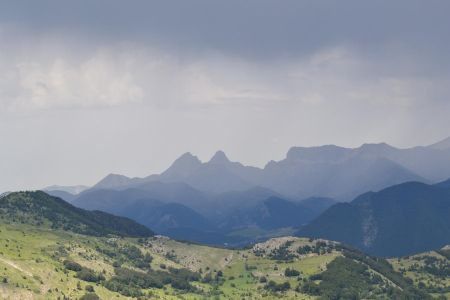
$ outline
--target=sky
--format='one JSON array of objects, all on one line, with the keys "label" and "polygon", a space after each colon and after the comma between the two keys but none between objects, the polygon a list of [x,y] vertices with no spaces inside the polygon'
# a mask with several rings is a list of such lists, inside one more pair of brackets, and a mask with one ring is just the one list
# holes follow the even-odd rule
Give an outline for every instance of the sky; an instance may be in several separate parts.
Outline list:
[{"label": "sky", "polygon": [[433,0],[328,1],[318,0],[232,0],[222,1],[200,0],[148,0],[0,1],[0,191],[41,188],[50,185],[93,184],[109,173],[142,176],[161,172],[184,152],[191,152],[205,162],[219,149],[225,151],[231,160],[262,167],[269,161],[283,159],[290,147],[334,144],[353,148],[367,142],[386,142],[400,148],[430,144],[450,136],[450,2]]}]

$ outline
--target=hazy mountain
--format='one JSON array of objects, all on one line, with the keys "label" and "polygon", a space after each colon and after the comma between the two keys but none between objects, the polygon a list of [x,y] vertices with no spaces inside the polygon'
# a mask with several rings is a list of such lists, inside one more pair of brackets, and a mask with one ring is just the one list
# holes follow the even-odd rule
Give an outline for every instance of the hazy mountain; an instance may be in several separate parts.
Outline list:
[{"label": "hazy mountain", "polygon": [[360,193],[370,190],[375,191],[391,185],[409,181],[436,182],[444,180],[450,176],[450,147],[445,147],[450,142],[450,138],[428,147],[417,147],[406,149],[399,149],[383,143],[377,144],[365,144],[357,148],[347,148],[331,145],[316,147],[294,147],[289,150],[285,159],[278,162],[271,161],[263,170],[260,185],[271,188],[279,193],[304,197],[313,196],[326,196],[343,200],[350,199]]},{"label": "hazy mountain", "polygon": [[152,182],[177,183],[185,183],[198,190],[205,192],[219,193],[231,191],[240,191],[248,189],[256,185],[244,179],[260,169],[252,167],[246,167],[239,163],[229,161],[225,154],[220,150],[207,162],[203,163],[196,157],[189,153],[185,153],[180,157],[165,171],[158,175],[151,175],[144,178],[130,178],[124,175],[110,174],[101,180],[90,189],[108,189],[121,190],[129,188],[133,188],[143,184],[147,184]]},{"label": "hazy mountain", "polygon": [[170,168],[164,172],[158,177],[154,177],[153,180],[168,182],[184,182],[199,190],[208,192],[219,193],[230,191],[240,191],[248,189],[255,185],[253,182],[248,181],[246,177],[249,177],[252,172],[257,172],[258,168],[246,167],[239,163],[230,161],[222,151],[218,151],[208,162],[203,163],[196,157],[188,153],[182,156],[174,162]]},{"label": "hazy mountain", "polygon": [[[142,205],[138,202],[131,206],[127,207],[123,214],[143,224],[161,234],[167,235],[176,238],[181,238],[186,240],[199,241],[199,237],[194,232],[198,232],[215,231],[215,226],[200,214],[193,210],[179,203],[166,203],[145,209],[146,204]],[[181,236],[176,233],[182,228],[186,233],[185,235]]]},{"label": "hazy mountain", "polygon": [[126,176],[118,174],[109,174],[88,190],[85,191],[100,189],[110,189],[117,190],[126,189],[134,185],[139,184],[144,182],[146,181],[142,178],[130,178]]},{"label": "hazy mountain", "polygon": [[224,224],[220,224],[224,228],[228,228],[229,230],[239,228],[254,227],[269,230],[290,227],[297,227],[307,223],[319,215],[308,208],[299,203],[297,203],[273,196],[250,206],[245,206],[236,208],[232,212],[228,214]]},{"label": "hazy mountain", "polygon": [[45,190],[43,191],[52,196],[54,196],[60,198],[70,203],[75,199],[77,198],[77,195],[72,194],[68,192],[61,190]]},{"label": "hazy mountain", "polygon": [[68,186],[53,185],[42,189],[42,190],[46,192],[49,191],[61,191],[72,194],[73,195],[77,195],[90,187],[82,185]]},{"label": "hazy mountain", "polygon": [[[80,207],[88,209],[98,209],[127,216],[163,232],[177,233],[177,238],[187,237],[192,232],[204,242],[220,239],[218,231],[225,235],[236,229],[249,227],[267,230],[304,225],[333,204],[332,198],[341,201],[348,201],[367,191],[379,191],[390,186],[410,181],[437,182],[450,176],[450,150],[445,148],[446,140],[431,146],[406,149],[399,149],[386,144],[365,144],[357,148],[347,148],[330,145],[315,147],[294,147],[289,150],[285,159],[268,163],[263,169],[245,166],[240,163],[230,161],[223,151],[218,151],[208,162],[202,162],[194,155],[186,153],[179,158],[164,172],[143,178],[131,178],[121,175],[110,174],[90,189],[84,191],[74,199],[61,193],[56,194]],[[199,220],[187,222],[190,217]],[[309,198],[303,202],[297,200]],[[212,232],[218,233],[213,238]]]},{"label": "hazy mountain", "polygon": [[182,179],[190,176],[190,175],[201,167],[202,163],[197,157],[192,155],[191,153],[187,152],[174,161],[172,165],[164,172],[161,175],[161,177],[171,178],[175,179],[176,178]]},{"label": "hazy mountain", "polygon": [[91,190],[87,192],[83,193],[76,199],[71,203],[74,205],[81,208],[91,210],[99,210],[111,212],[118,213],[131,203],[139,199],[149,198],[147,192],[142,190],[136,189],[129,189],[122,191],[111,190],[101,189]]},{"label": "hazy mountain", "polygon": [[51,228],[69,230],[79,233],[97,236],[107,235],[109,234],[131,236],[152,236],[153,232],[144,226],[133,221],[127,218],[115,216],[104,212],[96,211],[89,211],[77,208],[59,198],[51,196],[40,190],[35,192],[19,192],[11,193],[0,199],[0,210],[4,219],[10,220],[23,224],[31,224],[38,227],[51,224]]},{"label": "hazy mountain", "polygon": [[230,238],[226,236],[235,230],[249,227],[259,228],[261,233],[286,227],[297,227],[310,221],[328,207],[329,199],[317,199],[316,203],[311,199],[304,204],[283,199],[279,194],[265,188],[257,187],[241,192],[237,191],[218,194],[205,194],[183,183],[171,183],[149,182],[127,190],[102,190],[102,189],[86,191],[73,201],[73,204],[82,208],[92,210],[100,210],[127,217],[147,226],[157,232],[176,238],[211,244],[219,244],[236,242],[242,243],[254,241],[259,236],[238,237]]},{"label": "hazy mountain", "polygon": [[337,203],[336,202],[336,201],[330,198],[318,197],[311,197],[301,200],[299,203],[304,207],[308,209],[316,216],[320,215],[323,212],[327,209]]},{"label": "hazy mountain", "polygon": [[[374,155],[368,155],[363,146],[355,149],[350,149],[333,146],[324,146],[309,148],[292,148],[288,153],[286,159],[278,162],[270,162],[264,169],[261,185],[266,186],[282,194],[291,195],[301,198],[316,196],[322,196],[334,198],[341,200],[348,200],[363,192],[370,190],[378,190],[391,185],[413,180],[424,180],[419,176],[413,173],[402,166],[388,159]],[[376,149],[378,153],[383,150],[384,145]]]},{"label": "hazy mountain", "polygon": [[385,256],[405,255],[439,248],[450,243],[450,189],[433,185],[411,182],[390,187],[379,192],[371,192],[363,194],[350,203],[340,203],[333,206],[308,225],[304,226],[297,234],[301,236],[321,237],[348,243],[373,254]]},{"label": "hazy mountain", "polygon": [[431,182],[438,182],[447,179],[450,175],[450,148],[443,149],[439,149],[431,147],[414,147],[416,148],[404,149],[390,153],[387,157],[388,159],[392,160]]},{"label": "hazy mountain", "polygon": [[208,210],[204,212],[208,217],[214,219],[218,225],[223,222],[227,222],[228,217],[233,214],[236,210],[251,209],[260,202],[272,197],[284,198],[282,195],[266,188],[257,186],[247,190],[241,191],[235,191],[220,193],[222,194],[211,195],[208,205]]},{"label": "hazy mountain", "polygon": [[450,149],[450,137],[447,138],[443,140],[428,146],[428,148],[436,149],[439,150],[443,150]]},{"label": "hazy mountain", "polygon": [[[83,194],[73,202],[73,204],[84,209],[95,210],[99,210],[128,217],[144,225],[161,234],[166,234],[172,237],[171,232],[179,228],[184,228],[189,233],[188,229],[200,231],[205,230],[213,230],[214,225],[202,215],[191,208],[181,203],[185,202],[195,207],[200,206],[203,198],[203,195],[186,185],[178,183],[166,183],[152,182],[141,186],[141,189],[134,188],[125,190],[93,190]],[[190,235],[183,238],[187,239],[194,238]],[[179,203],[172,202],[172,199],[176,199]]]},{"label": "hazy mountain", "polygon": [[272,190],[283,197],[298,199],[317,196],[322,197],[328,197],[342,201],[348,201],[366,191],[377,191],[392,185],[410,181],[433,182],[438,182],[450,177],[450,147],[446,147],[450,142],[450,138],[426,147],[418,147],[403,149],[393,147],[385,143],[375,144],[365,144],[357,148],[346,148],[333,145],[329,145],[314,147],[294,147],[289,150],[285,159],[276,162],[271,160],[263,169],[243,165],[238,162],[231,162],[223,151],[218,151],[208,162],[202,162],[195,156],[187,152],[180,157],[163,173],[151,175],[144,178],[131,178],[121,175],[110,174],[95,185],[92,189],[123,189],[132,188],[151,182],[184,183],[201,192],[219,194],[235,191],[245,191],[257,186]]}]

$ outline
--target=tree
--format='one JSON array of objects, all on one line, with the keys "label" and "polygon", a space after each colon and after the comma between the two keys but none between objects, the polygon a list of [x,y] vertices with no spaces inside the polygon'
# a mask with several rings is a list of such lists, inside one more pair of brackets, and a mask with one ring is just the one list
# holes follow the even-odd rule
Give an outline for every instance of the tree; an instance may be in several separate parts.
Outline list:
[{"label": "tree", "polygon": [[87,293],[81,297],[80,296],[80,300],[100,300],[100,298],[97,294],[93,293]]},{"label": "tree", "polygon": [[85,288],[86,291],[89,292],[94,292],[94,287],[91,285],[86,285]]}]

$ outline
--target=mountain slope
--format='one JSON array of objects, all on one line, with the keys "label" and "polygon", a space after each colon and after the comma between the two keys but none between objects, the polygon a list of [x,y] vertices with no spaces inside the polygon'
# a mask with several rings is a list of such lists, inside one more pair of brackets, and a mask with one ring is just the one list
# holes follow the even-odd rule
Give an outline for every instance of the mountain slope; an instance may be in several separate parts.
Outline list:
[{"label": "mountain slope", "polygon": [[174,238],[196,241],[204,241],[198,238],[203,231],[211,231],[215,230],[215,226],[202,215],[184,204],[171,202],[172,198],[176,199],[180,202],[192,203],[194,207],[197,201],[201,201],[201,199],[195,198],[196,192],[183,184],[151,182],[146,184],[139,189],[135,188],[120,191],[112,190],[94,190],[84,194],[74,201],[74,205],[89,210],[99,210],[129,218],[134,220],[161,234],[167,235]]},{"label": "mountain slope", "polygon": [[[230,245],[243,244],[259,240],[264,236],[278,236],[277,230],[288,227],[292,228],[305,224],[316,217],[329,206],[331,200],[318,198],[307,200],[305,204],[284,199],[278,194],[270,190],[258,187],[240,192],[236,191],[214,195],[204,194],[183,183],[171,183],[149,182],[126,190],[93,190],[85,192],[72,203],[77,206],[89,210],[100,210],[110,213],[130,218],[160,233],[174,238],[216,245],[222,245],[226,243]],[[235,236],[226,236],[240,229],[252,228],[258,230],[254,234],[239,237]]]},{"label": "mountain slope", "polygon": [[341,241],[350,244],[375,255],[388,256],[405,255],[439,248],[450,243],[450,189],[415,182],[411,182],[388,188],[376,193],[372,192],[361,195],[350,203],[342,203],[334,205],[309,224],[300,229],[297,235],[304,236],[319,237]]},{"label": "mountain slope", "polygon": [[325,208],[323,210],[319,208],[314,209],[310,209],[307,205],[303,205],[302,202],[293,202],[276,196],[272,196],[251,205],[243,205],[242,207],[238,207],[228,213],[227,217],[223,221],[220,228],[230,230],[239,228],[254,227],[266,230],[272,230],[290,227],[298,227],[309,222],[320,214]]},{"label": "mountain slope", "polygon": [[42,190],[46,193],[52,196],[60,198],[70,203],[75,199],[77,198],[77,195],[72,194],[63,190]]},{"label": "mountain slope", "polygon": [[4,197],[0,198],[0,209],[2,218],[10,221],[36,225],[37,226],[44,226],[48,225],[54,229],[58,228],[88,235],[101,236],[111,234],[115,235],[136,236],[140,236],[145,237],[153,235],[153,232],[144,226],[124,217],[119,217],[99,211],[88,211],[75,207],[61,199],[49,195],[40,191],[34,192],[19,192],[11,193]]},{"label": "mountain slope", "polygon": [[421,177],[408,170],[402,166],[386,158],[369,155],[362,151],[331,146],[310,148],[294,148],[289,151],[286,159],[278,162],[271,162],[264,169],[261,185],[272,189],[282,194],[303,198],[314,196],[330,197],[343,201],[347,201],[366,191],[382,189],[391,185],[409,181],[424,181]]},{"label": "mountain slope", "polygon": [[429,148],[441,150],[450,149],[450,137],[449,137],[445,139],[433,144],[428,146],[427,148]]},{"label": "mountain slope", "polygon": [[154,177],[155,180],[166,182],[184,182],[197,189],[206,192],[221,193],[231,191],[240,191],[251,188],[255,184],[248,180],[249,174],[254,172],[258,172],[259,169],[251,167],[246,167],[239,163],[230,161],[222,151],[217,151],[211,159],[207,162],[203,163],[196,157],[188,153],[184,154],[171,165],[167,170],[157,177]]},{"label": "mountain slope", "polygon": [[92,191],[90,190],[104,189],[108,189],[117,190],[126,189],[134,185],[142,183],[145,181],[143,178],[130,178],[126,176],[118,174],[109,174],[104,178],[102,179],[92,187],[91,188],[84,191],[85,192]]},{"label": "mountain slope", "polygon": [[301,200],[299,203],[300,204],[304,207],[310,210],[315,216],[314,218],[318,216],[327,209],[337,203],[336,202],[336,201],[330,198],[316,197],[312,197]]},{"label": "mountain slope", "polygon": [[438,293],[445,296],[437,299],[450,299],[450,247],[444,247],[444,248],[431,251],[398,258],[389,259],[389,261],[393,266],[396,271],[401,272],[415,283],[422,291],[430,293]]},{"label": "mountain slope", "polygon": [[413,286],[412,282],[405,279],[399,272],[395,272],[384,259],[373,258],[330,241],[288,237],[273,239],[247,249],[231,250],[179,242],[160,236],[136,239],[92,237],[58,229],[51,230],[25,224],[6,224],[0,220],[0,232],[3,239],[0,245],[0,298],[5,299],[110,299],[127,300],[140,298],[145,299],[189,300],[206,299],[257,299],[275,300],[280,299],[315,299],[319,297],[326,299],[432,299],[429,295]]}]

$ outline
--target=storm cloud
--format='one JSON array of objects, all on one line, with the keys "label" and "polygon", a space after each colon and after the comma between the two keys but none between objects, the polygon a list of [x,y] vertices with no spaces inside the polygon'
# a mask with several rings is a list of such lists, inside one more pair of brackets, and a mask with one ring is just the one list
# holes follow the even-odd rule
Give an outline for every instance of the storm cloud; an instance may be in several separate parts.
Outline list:
[{"label": "storm cloud", "polygon": [[117,1],[113,0],[79,1],[17,1],[0,1],[0,134],[2,141],[0,152],[0,190],[41,187],[52,184],[91,184],[110,171],[137,177],[161,171],[182,152],[191,151],[206,160],[218,149],[224,150],[231,158],[248,164],[262,166],[271,159],[282,159],[290,146],[328,144],[355,146],[365,142],[385,142],[404,147],[430,143],[450,135],[450,72],[449,3],[445,1],[164,1]]}]

